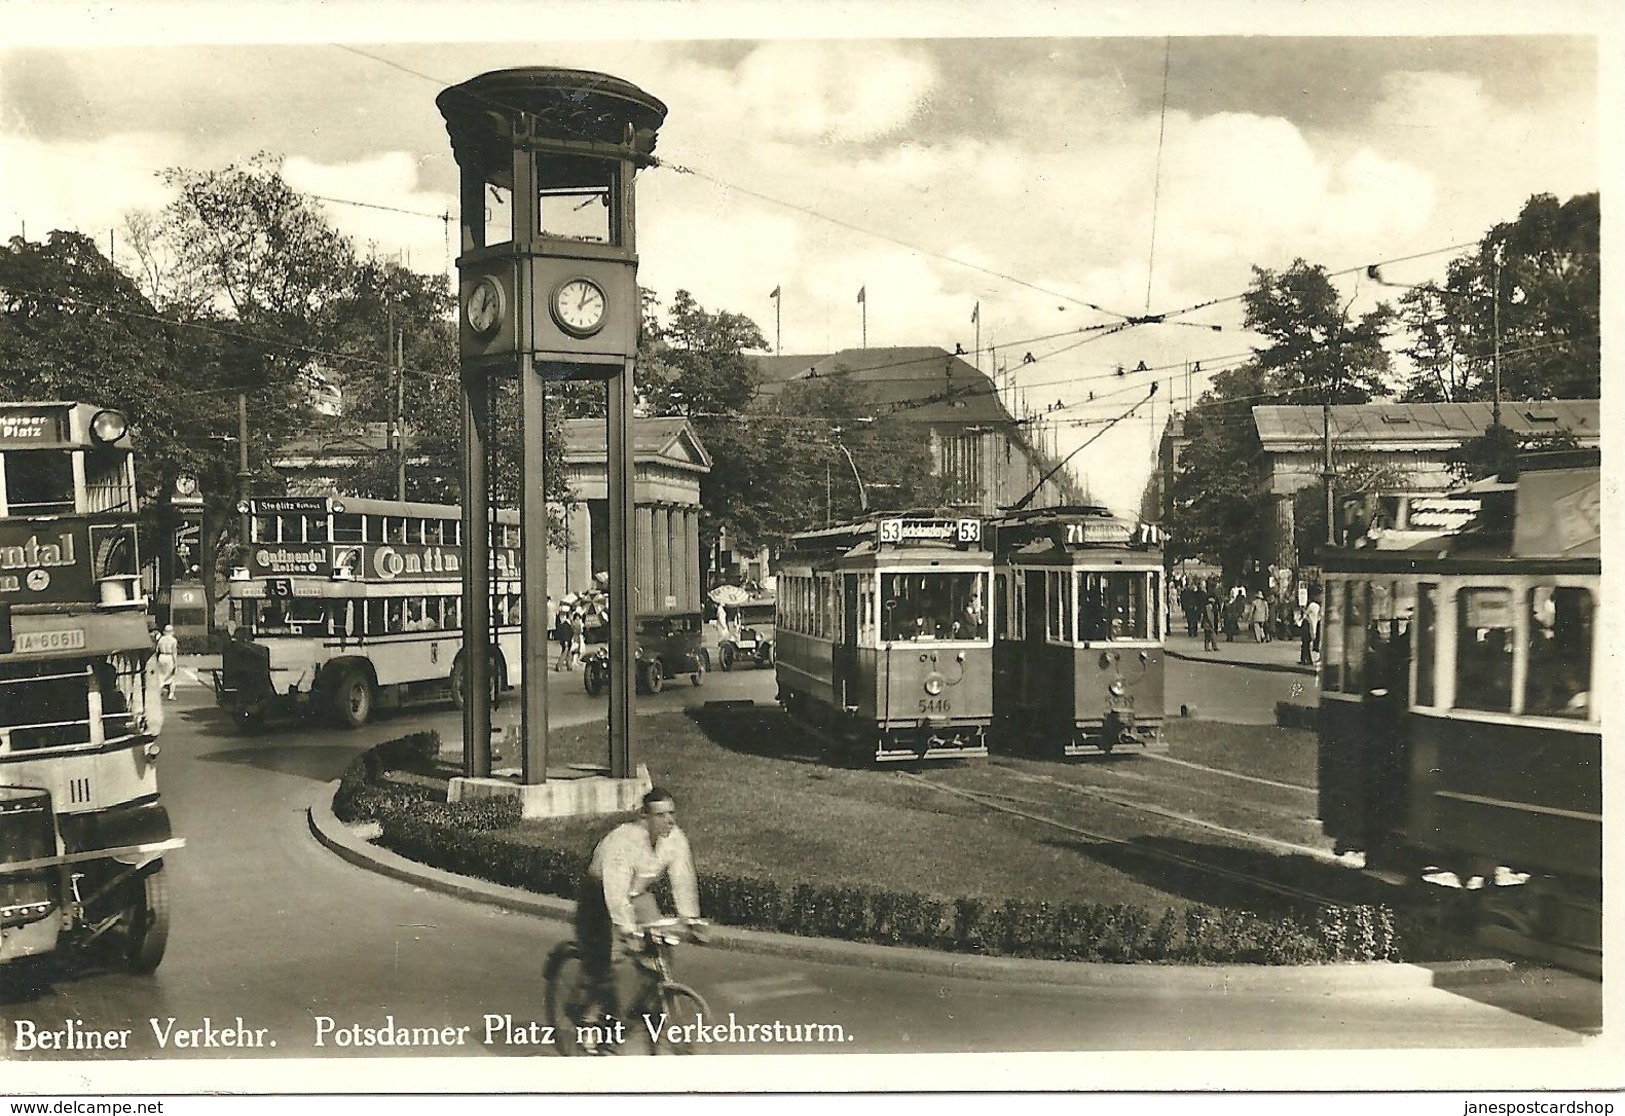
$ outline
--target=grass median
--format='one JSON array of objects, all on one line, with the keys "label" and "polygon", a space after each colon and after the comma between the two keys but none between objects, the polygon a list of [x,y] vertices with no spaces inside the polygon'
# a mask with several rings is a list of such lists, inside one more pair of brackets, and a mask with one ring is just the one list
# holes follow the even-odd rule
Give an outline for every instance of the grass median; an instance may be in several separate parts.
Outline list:
[{"label": "grass median", "polygon": [[[1136,855],[1121,842],[1081,840],[923,784],[901,771],[831,764],[773,708],[723,708],[639,717],[639,750],[655,781],[673,791],[702,876],[702,900],[708,915],[739,926],[971,952],[1083,960],[1295,963],[1398,958],[1402,936],[1389,909],[1357,899],[1331,906],[1291,901]],[[568,897],[597,838],[625,817],[519,820],[513,800],[444,806],[427,779],[404,787],[382,776],[389,769],[431,770],[432,742],[389,744],[348,773],[334,808],[343,818],[376,817],[387,846],[439,867]],[[1172,726],[1174,745],[1202,761],[1281,773],[1312,769],[1313,737],[1294,730],[1189,723]],[[608,746],[600,723],[553,731],[549,740],[548,767],[602,763]]]}]

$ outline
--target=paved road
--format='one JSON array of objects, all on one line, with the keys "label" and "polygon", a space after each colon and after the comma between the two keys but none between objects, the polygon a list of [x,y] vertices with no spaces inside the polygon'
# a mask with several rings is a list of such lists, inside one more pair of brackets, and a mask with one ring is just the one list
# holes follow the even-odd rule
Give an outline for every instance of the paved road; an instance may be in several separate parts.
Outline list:
[{"label": "paved road", "polygon": [[[485,1016],[511,1016],[520,1027],[540,1014],[539,965],[547,950],[567,934],[565,925],[424,891],[352,866],[315,843],[303,810],[361,749],[412,724],[457,732],[457,715],[449,710],[383,722],[356,733],[298,728],[258,739],[235,736],[212,707],[207,690],[188,680],[169,716],[161,770],[166,799],[188,846],[167,858],[175,913],[169,955],[151,979],[108,973],[61,982],[36,996],[0,995],[0,1060],[343,1057],[362,1055],[533,1055],[550,1051],[485,1033]],[[1214,982],[1188,972],[1138,973],[1086,987],[955,979],[693,948],[682,959],[684,975],[709,993],[713,1009],[747,1023],[817,1023],[839,1027],[840,1042],[720,1046],[718,1052],[859,1053],[1010,1051],[1155,1051],[1469,1047],[1570,1047],[1587,1041],[1575,1032],[1432,987],[1327,986],[1318,981]],[[67,1028],[69,1020],[96,1030],[130,1031],[129,1051],[59,1053],[25,1049],[28,1034]],[[360,1048],[333,1045],[340,1029],[386,1026],[391,1016],[396,1027],[452,1028],[453,1044]],[[203,1043],[239,1019],[262,1046],[177,1048],[154,1031],[194,1032]],[[770,685],[766,673],[708,678],[708,696]],[[1115,1079],[1159,1089],[1174,1083],[1157,1061]],[[1255,1088],[1281,1084],[1266,1061],[1235,1063]],[[1446,1087],[1452,1070],[1484,1063],[1454,1055],[1429,1082]],[[649,707],[698,698],[686,685],[643,703]],[[563,717],[576,707],[563,677],[557,707]],[[1371,1082],[1351,1069],[1347,1088]],[[1070,1087],[1091,1086],[1107,1078],[1072,1079]],[[552,1088],[539,1070],[528,1087]]]}]

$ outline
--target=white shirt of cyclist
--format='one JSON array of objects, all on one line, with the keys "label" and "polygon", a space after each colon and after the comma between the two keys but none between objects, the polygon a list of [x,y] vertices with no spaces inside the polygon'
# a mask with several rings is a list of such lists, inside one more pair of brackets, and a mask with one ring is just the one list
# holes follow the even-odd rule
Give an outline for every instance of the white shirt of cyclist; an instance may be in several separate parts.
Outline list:
[{"label": "white shirt of cyclist", "polygon": [[664,837],[652,845],[647,825],[641,820],[624,822],[602,840],[593,855],[588,874],[603,883],[606,905],[612,921],[618,929],[629,932],[638,929],[631,900],[647,891],[663,875],[670,875],[673,896],[679,915],[688,918],[699,918],[698,890],[689,844],[681,829],[676,826]]}]

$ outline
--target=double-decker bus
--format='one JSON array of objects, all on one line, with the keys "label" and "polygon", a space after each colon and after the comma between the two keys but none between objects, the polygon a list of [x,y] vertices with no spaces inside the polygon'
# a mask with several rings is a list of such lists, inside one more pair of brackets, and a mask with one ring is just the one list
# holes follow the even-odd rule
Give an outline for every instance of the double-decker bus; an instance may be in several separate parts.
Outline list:
[{"label": "double-decker bus", "polygon": [[[457,506],[332,496],[287,496],[249,500],[241,508],[250,521],[246,565],[232,569],[228,594],[239,621],[215,678],[217,700],[246,731],[278,712],[325,712],[342,728],[365,725],[376,709],[460,699],[463,664],[461,510]],[[492,635],[488,646],[494,698],[520,681],[520,528],[517,512],[502,510],[492,525]]]},{"label": "double-decker bus", "polygon": [[156,738],[161,705],[146,672],[153,649],[138,570],[135,472],[125,416],[81,402],[0,403],[0,964],[107,945],[132,972],[151,972],[160,963],[167,943],[168,913],[162,853],[179,845],[158,794]]}]

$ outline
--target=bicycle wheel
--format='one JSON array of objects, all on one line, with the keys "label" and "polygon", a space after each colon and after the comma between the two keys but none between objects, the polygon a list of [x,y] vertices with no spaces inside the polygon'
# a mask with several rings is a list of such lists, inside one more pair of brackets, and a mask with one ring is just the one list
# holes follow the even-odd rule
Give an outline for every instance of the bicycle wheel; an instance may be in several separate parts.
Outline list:
[{"label": "bicycle wheel", "polygon": [[696,1040],[696,1025],[713,1018],[700,993],[685,985],[675,982],[661,986],[656,999],[665,1018],[653,1045],[655,1054],[686,1055],[703,1048]]},{"label": "bicycle wheel", "polygon": [[567,942],[559,945],[550,953],[544,967],[547,1022],[553,1027],[556,1047],[563,1056],[574,1056],[582,1053],[577,1030],[578,1024],[591,1000],[591,987],[577,943]]}]

